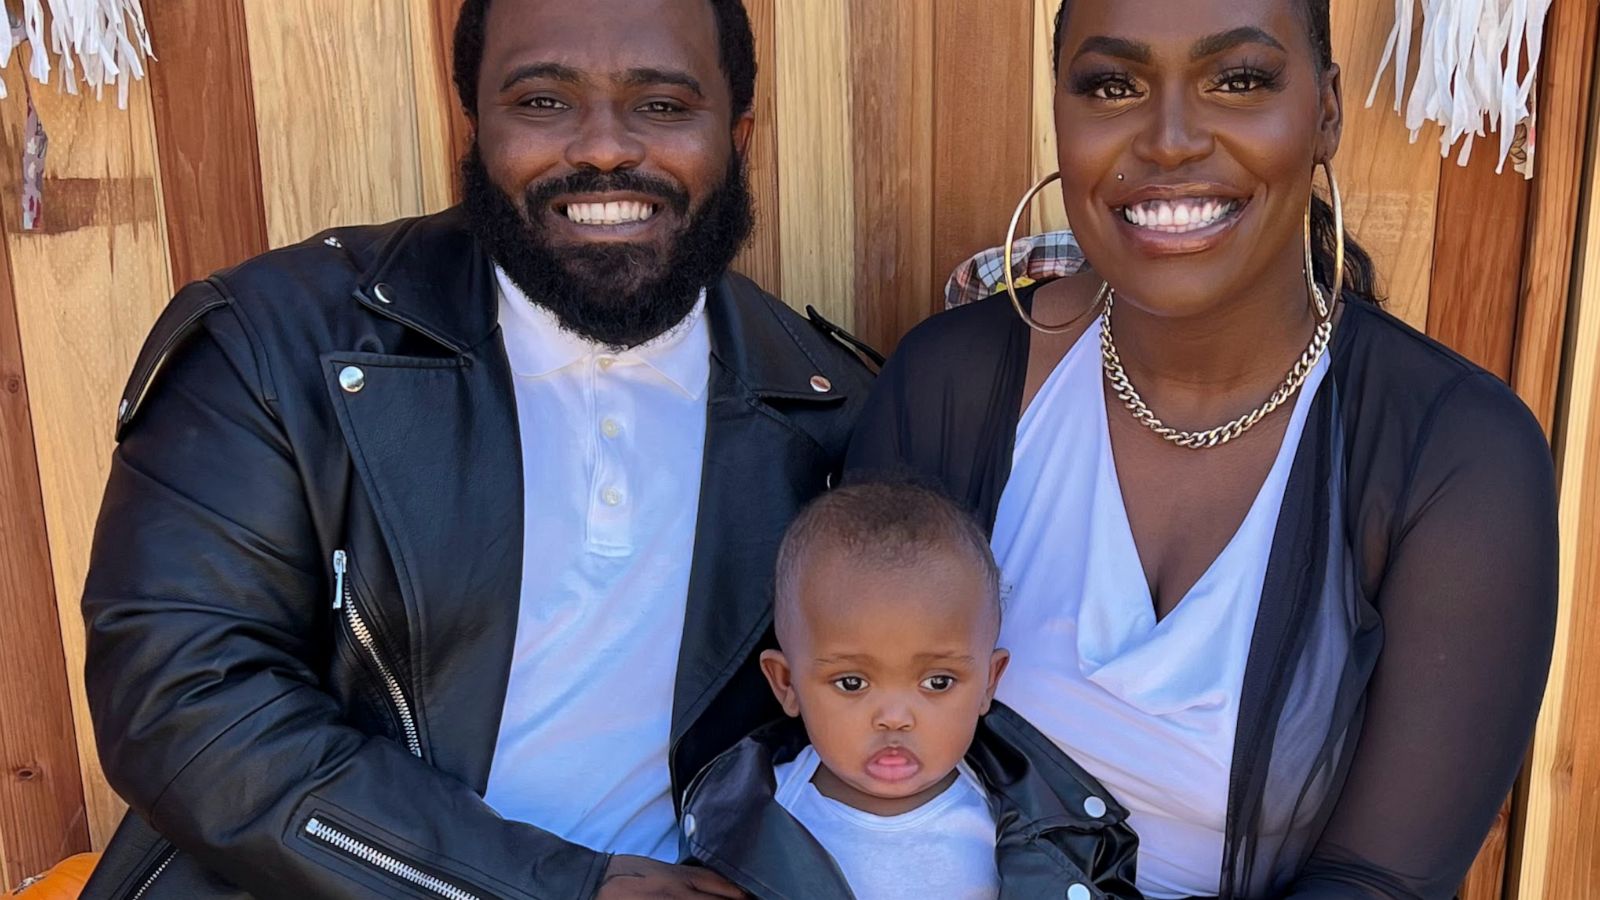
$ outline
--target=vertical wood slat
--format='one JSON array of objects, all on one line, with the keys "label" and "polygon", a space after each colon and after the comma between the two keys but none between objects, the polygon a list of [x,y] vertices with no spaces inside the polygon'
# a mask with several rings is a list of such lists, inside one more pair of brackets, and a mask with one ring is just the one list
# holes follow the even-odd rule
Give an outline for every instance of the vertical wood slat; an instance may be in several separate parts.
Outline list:
[{"label": "vertical wood slat", "polygon": [[[19,331],[28,369],[27,389],[35,434],[61,634],[91,842],[101,848],[125,810],[100,770],[83,682],[84,638],[79,604],[94,526],[108,472],[116,405],[137,350],[172,290],[152,108],[147,81],[133,84],[127,111],[89,95],[72,96],[36,87],[32,93],[51,141],[44,187],[44,223],[38,231],[21,232],[17,203],[0,207],[15,293]],[[18,91],[0,105],[0,159],[20,160],[24,106]],[[20,196],[17,168],[4,165],[0,196]]]},{"label": "vertical wood slat", "polygon": [[768,291],[784,296],[781,243],[781,212],[777,161],[779,152],[779,127],[777,55],[778,31],[776,0],[744,0],[755,37],[758,69],[754,107],[755,122],[747,164],[757,221],[751,239],[734,263],[734,268],[754,280]]},{"label": "vertical wood slat", "polygon": [[1554,0],[1547,23],[1539,87],[1535,178],[1532,185],[1529,234],[1523,278],[1521,314],[1514,356],[1514,386],[1549,432],[1553,429],[1561,372],[1561,354],[1573,263],[1573,241],[1578,215],[1584,163],[1584,143],[1590,112],[1590,94],[1600,7],[1592,0]]},{"label": "vertical wood slat", "polygon": [[0,240],[0,635],[4,635],[5,652],[0,652],[0,722],[8,724],[0,730],[0,891],[46,869],[62,858],[90,848],[82,780],[55,593],[9,261],[4,242]]},{"label": "vertical wood slat", "polygon": [[932,282],[935,297],[929,297],[924,315],[943,308],[943,289],[953,269],[973,254],[1000,245],[1013,210],[1031,183],[1034,163],[1032,99],[1035,10],[1032,3],[996,3],[991,0],[931,0],[935,12],[934,171]]},{"label": "vertical wood slat", "polygon": [[419,142],[417,75],[411,44],[414,9],[403,3],[354,3],[319,0],[243,0],[253,69],[259,145],[269,241],[273,247],[293,243],[330,226],[379,222],[422,213],[437,194],[438,171],[427,170]]},{"label": "vertical wood slat", "polygon": [[851,37],[844,0],[798,3],[781,0],[776,4],[778,120],[778,171],[783,292],[786,300],[795,307],[813,306],[844,329],[854,327],[855,195],[851,121],[852,86],[849,81]]},{"label": "vertical wood slat", "polygon": [[173,279],[180,285],[263,252],[268,248],[249,51],[242,0],[191,0],[149,4],[147,20],[157,61],[149,70]]},{"label": "vertical wood slat", "polygon": [[852,106],[855,224],[854,293],[856,335],[887,354],[905,332],[926,317],[935,290],[927,262],[932,253],[933,163],[933,18],[927,5],[885,3],[880,0],[849,0],[850,64],[852,84],[857,85]]},{"label": "vertical wood slat", "polygon": [[416,141],[418,165],[416,173],[421,214],[439,212],[453,205],[457,200],[459,181],[455,174],[456,144],[460,137],[461,114],[456,92],[450,79],[449,44],[442,29],[441,9],[435,0],[402,0],[409,13],[407,28],[414,93],[413,116],[410,131]]},{"label": "vertical wood slat", "polygon": [[[1033,180],[1038,181],[1059,169],[1054,114],[1054,104],[1056,83],[1053,65],[1054,53],[1054,22],[1061,0],[1034,0],[1035,8],[1033,66],[1033,131],[1034,145]],[[1030,217],[1033,234],[1069,229],[1059,183],[1046,189],[1034,202]]]},{"label": "vertical wood slat", "polygon": [[1394,4],[1369,0],[1333,0],[1331,12],[1335,60],[1341,65],[1344,96],[1344,134],[1334,165],[1344,197],[1347,228],[1372,255],[1389,300],[1388,309],[1420,330],[1427,324],[1434,246],[1434,227],[1440,179],[1439,128],[1433,124],[1423,129],[1416,142],[1412,142],[1401,118],[1392,109],[1392,83],[1386,83],[1373,109],[1363,107],[1372,74],[1377,71],[1386,39],[1394,24]]},{"label": "vertical wood slat", "polygon": [[[1525,779],[1525,804],[1514,831],[1510,885],[1512,898],[1589,897],[1600,891],[1600,820],[1593,807],[1600,794],[1600,610],[1593,601],[1600,593],[1600,95],[1593,92],[1597,10],[1593,3],[1557,1],[1547,33],[1546,66],[1541,82],[1540,132],[1522,320],[1515,361],[1517,389],[1554,431],[1561,491],[1561,604],[1549,681]],[[1563,222],[1580,225],[1576,251],[1560,234]]]},{"label": "vertical wood slat", "polygon": [[430,66],[425,51],[419,50],[416,63],[419,80],[430,75],[438,82],[443,97],[442,126],[437,116],[432,124],[425,119],[419,128],[442,127],[447,136],[448,157],[445,161],[448,166],[451,202],[460,202],[458,164],[468,150],[472,137],[472,126],[460,104],[453,80],[453,40],[462,0],[420,0],[423,6],[432,8],[431,22],[413,22],[414,37],[421,29],[431,27],[431,39],[434,55]]},{"label": "vertical wood slat", "polygon": [[1530,191],[1529,182],[1509,167],[1498,175],[1493,152],[1476,153],[1466,168],[1447,160],[1442,167],[1434,241],[1433,270],[1426,333],[1510,383],[1524,260]]}]

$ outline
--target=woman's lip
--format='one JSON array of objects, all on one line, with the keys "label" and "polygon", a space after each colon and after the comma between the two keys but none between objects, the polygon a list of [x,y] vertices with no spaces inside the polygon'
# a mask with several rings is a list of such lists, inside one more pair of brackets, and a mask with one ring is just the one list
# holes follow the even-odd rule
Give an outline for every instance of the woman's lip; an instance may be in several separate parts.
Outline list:
[{"label": "woman's lip", "polygon": [[904,747],[889,747],[878,751],[869,758],[865,767],[868,774],[876,780],[893,783],[907,780],[916,776],[922,767],[916,755]]},{"label": "woman's lip", "polygon": [[1216,248],[1238,224],[1253,204],[1246,201],[1236,210],[1213,224],[1197,230],[1178,234],[1158,231],[1137,226],[1127,220],[1123,215],[1120,207],[1108,210],[1123,234],[1136,249],[1148,256],[1168,256],[1200,253]]}]

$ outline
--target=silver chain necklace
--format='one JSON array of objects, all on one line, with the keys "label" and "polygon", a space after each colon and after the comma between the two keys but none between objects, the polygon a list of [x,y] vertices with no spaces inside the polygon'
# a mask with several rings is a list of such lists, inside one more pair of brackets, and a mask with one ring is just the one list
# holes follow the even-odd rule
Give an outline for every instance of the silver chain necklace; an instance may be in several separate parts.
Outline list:
[{"label": "silver chain necklace", "polygon": [[[1168,442],[1192,449],[1207,449],[1220,446],[1238,438],[1297,394],[1328,348],[1333,330],[1332,316],[1328,315],[1319,323],[1309,344],[1283,381],[1265,403],[1232,421],[1209,430],[1196,432],[1181,431],[1168,426],[1155,415],[1131,383],[1121,363],[1112,333],[1111,316],[1115,295],[1114,290],[1106,293],[1100,339],[1105,377],[1116,395],[1139,422]],[[1325,308],[1322,290],[1317,286],[1316,297],[1319,307]]]}]

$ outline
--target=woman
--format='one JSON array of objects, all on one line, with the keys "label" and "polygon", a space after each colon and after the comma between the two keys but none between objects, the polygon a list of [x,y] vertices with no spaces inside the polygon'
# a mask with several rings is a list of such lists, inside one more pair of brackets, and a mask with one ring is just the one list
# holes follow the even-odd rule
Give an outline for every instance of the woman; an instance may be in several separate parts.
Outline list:
[{"label": "woman", "polygon": [[1313,194],[1314,169],[1334,158],[1341,134],[1339,71],[1331,59],[1328,0],[1203,0],[1181,3],[1069,0],[1056,21],[1056,120],[1064,196],[1081,255],[1059,280],[988,299],[937,317],[910,334],[884,372],[850,452],[853,471],[912,468],[966,502],[988,526],[1010,590],[1002,639],[1015,659],[999,697],[1031,719],[1123,800],[1141,837],[1139,884],[1150,897],[1449,897],[1465,874],[1524,756],[1546,676],[1555,618],[1556,533],[1553,465],[1540,429],[1514,395],[1495,379],[1379,309],[1370,262]]}]

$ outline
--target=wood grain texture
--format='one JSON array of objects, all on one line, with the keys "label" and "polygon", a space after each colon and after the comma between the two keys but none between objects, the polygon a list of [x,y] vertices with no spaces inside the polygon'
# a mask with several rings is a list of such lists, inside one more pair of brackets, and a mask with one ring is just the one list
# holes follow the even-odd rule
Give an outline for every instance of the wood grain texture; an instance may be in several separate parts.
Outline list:
[{"label": "wood grain texture", "polygon": [[0,729],[0,890],[44,870],[69,854],[89,850],[89,837],[71,701],[58,616],[20,338],[5,242],[0,240],[0,635],[4,635],[5,652],[0,652],[0,723],[9,723]]},{"label": "wood grain texture", "polygon": [[933,161],[933,15],[929,5],[885,3],[880,0],[849,0],[852,84],[856,85],[852,114],[855,222],[855,329],[858,336],[887,354],[907,330],[926,317],[934,288],[928,261],[932,253]]},{"label": "wood grain texture", "polygon": [[[1054,116],[1056,85],[1053,63],[1055,16],[1062,0],[1033,0],[1035,12],[1033,31],[1034,56],[1033,61],[1033,179],[1035,183],[1059,169]],[[1029,219],[1033,234],[1069,229],[1060,186],[1056,184],[1046,189],[1034,202]]]},{"label": "wood grain texture", "polygon": [[175,283],[184,284],[260,253],[268,248],[248,41],[242,0],[186,0],[151,4],[147,19],[158,64],[149,68],[172,270]]},{"label": "wood grain texture", "polygon": [[782,280],[785,301],[799,309],[811,304],[842,328],[853,328],[854,316],[856,207],[851,107],[849,14],[844,0],[818,0],[802,3],[780,1],[776,7],[777,38],[778,154]]},{"label": "wood grain texture", "polygon": [[1434,246],[1434,227],[1440,178],[1439,129],[1428,126],[1413,144],[1402,118],[1381,102],[1371,109],[1364,108],[1365,90],[1378,66],[1386,39],[1394,24],[1394,4],[1386,2],[1335,0],[1331,10],[1335,61],[1341,66],[1343,75],[1345,128],[1334,166],[1344,197],[1347,229],[1372,255],[1389,302],[1388,309],[1419,329],[1426,328]]},{"label": "wood grain texture", "polygon": [[[437,54],[434,60],[434,76],[439,78],[446,96],[445,111],[447,118],[451,195],[454,202],[460,201],[459,161],[464,158],[472,139],[473,127],[460,103],[453,81],[453,44],[455,30],[463,0],[426,0],[433,8],[434,13],[432,25]],[[419,73],[424,57],[418,56]]]},{"label": "wood grain texture", "polygon": [[1571,279],[1574,237],[1582,186],[1585,141],[1590,113],[1590,97],[1600,5],[1591,0],[1555,0],[1546,26],[1545,45],[1539,84],[1535,177],[1532,187],[1529,236],[1523,277],[1521,315],[1514,356],[1514,386],[1549,432],[1553,428],[1561,374],[1563,338]]},{"label": "wood grain texture", "polygon": [[422,212],[430,213],[442,211],[457,202],[459,180],[456,176],[457,147],[464,118],[450,76],[450,45],[442,16],[446,14],[435,0],[404,0],[409,14],[410,55],[415,89],[415,133],[417,143]]},{"label": "wood grain texture", "polygon": [[1466,168],[1447,160],[1442,167],[1437,208],[1432,279],[1426,332],[1510,383],[1520,300],[1524,251],[1528,221],[1529,182],[1510,168],[1497,176],[1492,153],[1475,154]]},{"label": "wood grain texture", "polygon": [[270,244],[279,247],[334,225],[381,222],[422,213],[437,195],[438,173],[427,171],[418,138],[419,120],[411,30],[414,14],[408,3],[351,3],[320,0],[244,0],[254,79],[263,186]]},{"label": "wood grain texture", "polygon": [[[1579,152],[1578,161],[1587,158],[1587,174],[1574,184],[1573,194],[1588,198],[1581,216],[1570,316],[1549,328],[1555,335],[1568,335],[1561,407],[1553,409],[1561,496],[1561,603],[1548,686],[1534,740],[1512,873],[1515,898],[1594,897],[1600,890],[1600,727],[1600,609],[1593,600],[1600,595],[1600,147],[1594,127],[1600,120],[1600,95],[1590,100],[1587,149]],[[1525,296],[1525,304],[1545,303],[1539,281],[1562,269],[1558,260],[1530,256],[1529,267],[1539,269],[1523,282],[1535,289]],[[1531,361],[1520,346],[1516,372],[1519,388],[1530,387],[1525,399],[1540,400],[1545,378],[1529,376],[1529,368],[1543,368],[1543,360]],[[1577,66],[1563,55],[1579,50],[1572,33],[1552,32],[1554,56],[1547,58],[1558,72]],[[1540,216],[1565,214],[1565,207],[1544,206],[1546,186],[1536,189],[1533,254],[1546,246]],[[1564,153],[1551,148],[1546,130],[1535,166],[1549,162],[1552,180],[1561,183],[1567,171]],[[1582,27],[1593,47],[1593,5],[1581,16],[1558,9],[1556,27]],[[1559,349],[1541,351],[1560,357]]]},{"label": "wood grain texture", "polygon": [[781,216],[778,165],[779,115],[777,97],[777,0],[744,0],[756,41],[758,71],[754,106],[755,123],[747,164],[757,222],[751,238],[734,263],[734,269],[749,277],[771,293],[784,296],[781,247]]},{"label": "wood grain texture", "polygon": [[954,268],[974,254],[1002,243],[1012,211],[1032,182],[1034,162],[1033,123],[1034,4],[1025,2],[996,3],[991,0],[930,0],[935,11],[934,174],[932,282],[935,296],[929,298],[929,313],[943,308],[943,289]]},{"label": "wood grain texture", "polygon": [[[126,112],[87,96],[74,97],[51,90],[34,90],[34,97],[51,140],[44,189],[44,229],[22,233],[15,202],[0,208],[11,265],[37,450],[63,646],[92,844],[102,847],[125,809],[101,773],[83,687],[84,641],[79,606],[93,530],[108,472],[116,406],[134,358],[153,321],[173,293],[148,82],[135,83]],[[24,109],[18,93],[0,105],[3,159],[19,159]],[[16,198],[20,190],[15,166],[3,166],[3,196]]]}]

